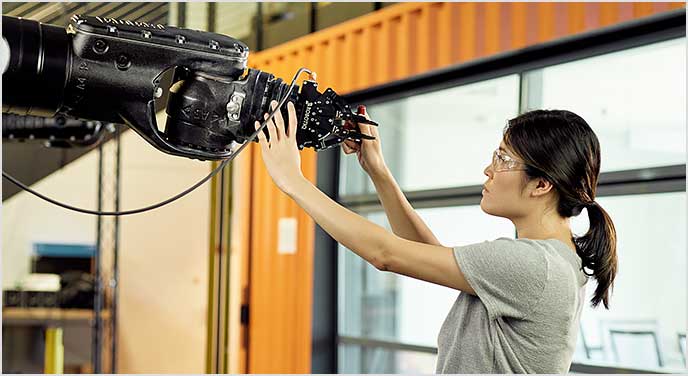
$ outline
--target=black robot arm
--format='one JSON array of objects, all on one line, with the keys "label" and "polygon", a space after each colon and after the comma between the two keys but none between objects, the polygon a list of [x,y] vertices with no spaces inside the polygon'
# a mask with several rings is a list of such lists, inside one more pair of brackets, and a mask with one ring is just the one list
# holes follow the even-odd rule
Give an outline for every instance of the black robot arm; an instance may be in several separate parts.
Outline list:
[{"label": "black robot arm", "polygon": [[[3,75],[3,113],[50,117],[60,114],[80,119],[126,124],[159,150],[174,155],[204,160],[218,160],[230,158],[232,142],[245,143],[255,131],[252,124],[268,111],[269,101],[282,99],[290,86],[267,72],[247,68],[248,47],[239,40],[220,34],[139,22],[75,15],[66,29],[29,20],[3,16],[2,33],[10,48],[9,64]],[[360,122],[378,125],[356,114],[331,88],[319,93],[315,80],[305,80],[301,87],[291,91],[288,99],[295,103],[299,125],[297,140],[300,148],[311,147],[320,150],[335,146],[347,139],[358,140],[367,138],[350,125]],[[169,90],[169,99],[166,107],[167,119],[163,130],[159,129],[155,116],[155,102],[165,90]],[[162,74],[170,70],[174,72],[171,87],[161,87]],[[286,105],[280,110],[286,115]]]},{"label": "black robot arm", "polygon": [[114,132],[115,124],[97,121],[74,119],[59,115],[50,118],[27,115],[26,116],[2,113],[2,140],[33,143],[40,143],[47,147],[62,148],[87,147],[98,145],[104,139],[106,134]]}]

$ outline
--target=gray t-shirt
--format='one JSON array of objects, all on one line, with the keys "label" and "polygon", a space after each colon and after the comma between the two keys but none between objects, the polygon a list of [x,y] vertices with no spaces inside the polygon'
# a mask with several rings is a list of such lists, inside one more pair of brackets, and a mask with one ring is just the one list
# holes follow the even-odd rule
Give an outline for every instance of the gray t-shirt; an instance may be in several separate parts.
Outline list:
[{"label": "gray t-shirt", "polygon": [[438,339],[437,373],[565,373],[569,370],[577,338],[581,310],[585,301],[585,285],[587,278],[581,270],[581,260],[575,252],[561,241],[555,239],[540,240],[500,238],[495,240],[454,248],[454,256],[465,277],[478,296],[460,293],[441,328]]}]

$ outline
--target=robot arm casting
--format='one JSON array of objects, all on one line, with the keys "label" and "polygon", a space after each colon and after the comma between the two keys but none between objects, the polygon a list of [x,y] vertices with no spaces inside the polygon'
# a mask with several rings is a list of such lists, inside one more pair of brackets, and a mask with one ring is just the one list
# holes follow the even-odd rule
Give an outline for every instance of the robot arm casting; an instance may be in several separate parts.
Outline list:
[{"label": "robot arm casting", "polygon": [[[330,88],[320,93],[315,80],[307,80],[290,92],[288,84],[267,72],[247,68],[248,47],[239,40],[220,34],[139,22],[75,15],[66,29],[29,20],[3,16],[2,33],[10,48],[9,62],[3,76],[3,113],[52,117],[58,114],[73,118],[126,124],[159,150],[174,155],[203,160],[219,160],[228,158],[232,153],[230,147],[233,142],[244,144],[255,131],[252,124],[268,111],[269,101],[282,99],[288,91],[290,100],[296,104],[298,122],[297,141],[299,148],[310,147],[320,150],[335,146],[347,139],[358,140],[368,137],[350,125],[358,122],[376,124],[352,112],[351,108]],[[166,106],[167,119],[163,130],[159,130],[155,117],[155,101],[164,91],[169,89],[169,99]],[[168,88],[161,87],[162,74],[173,69],[172,85]],[[281,109],[286,118],[286,105]]]}]

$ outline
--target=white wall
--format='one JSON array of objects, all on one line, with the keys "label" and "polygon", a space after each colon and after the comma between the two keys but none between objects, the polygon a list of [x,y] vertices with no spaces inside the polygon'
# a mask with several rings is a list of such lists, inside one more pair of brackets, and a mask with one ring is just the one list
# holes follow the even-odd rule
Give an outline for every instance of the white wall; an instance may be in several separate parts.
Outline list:
[{"label": "white wall", "polygon": [[[120,271],[120,300],[119,345],[121,350],[119,360],[119,372],[136,373],[204,373],[208,274],[210,201],[209,184],[204,184],[195,191],[169,205],[150,212],[124,217],[121,222]],[[133,132],[128,132],[123,136],[121,206],[125,209],[139,207],[157,202],[172,196],[194,184],[210,171],[210,163],[169,156],[155,149]],[[158,116],[158,122],[162,124],[164,117]]]},{"label": "white wall", "polygon": [[[202,373],[205,369],[205,351],[209,240],[209,184],[205,184],[189,195],[169,205],[150,212],[122,217],[120,237],[119,364],[119,373]],[[66,211],[20,192],[3,204],[2,241],[3,287],[11,286],[16,279],[28,273],[30,245],[35,241],[95,243],[96,217]],[[169,156],[153,148],[132,130],[122,136],[121,209],[130,209],[156,203],[184,190],[205,176],[210,170],[210,163]],[[91,152],[33,186],[49,196],[77,206],[96,208],[97,152]]]},{"label": "white wall", "polygon": [[[2,283],[3,289],[11,288],[30,272],[30,260],[34,243],[45,242],[89,244],[94,245],[96,241],[96,217],[68,211],[46,202],[26,192],[21,191],[2,203]],[[35,190],[57,200],[79,207],[96,209],[97,202],[98,160],[96,152],[91,152],[57,172],[32,185]],[[9,165],[11,160],[2,161]]]}]

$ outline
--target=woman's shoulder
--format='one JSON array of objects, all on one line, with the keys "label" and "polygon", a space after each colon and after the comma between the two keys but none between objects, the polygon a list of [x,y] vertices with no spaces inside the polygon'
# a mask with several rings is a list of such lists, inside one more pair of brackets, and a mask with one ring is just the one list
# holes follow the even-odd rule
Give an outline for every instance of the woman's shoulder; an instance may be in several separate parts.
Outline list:
[{"label": "woman's shoulder", "polygon": [[502,237],[489,241],[482,242],[482,247],[493,249],[498,252],[506,251],[504,255],[507,258],[515,257],[519,258],[524,257],[532,259],[536,259],[547,264],[547,268],[558,269],[572,269],[578,271],[584,276],[582,272],[582,261],[575,251],[558,239],[539,239],[517,238]]},{"label": "woman's shoulder", "polygon": [[483,247],[489,247],[504,250],[516,251],[526,253],[530,253],[542,255],[542,251],[551,251],[557,248],[547,240],[537,240],[522,238],[499,237],[493,240],[482,242]]}]

